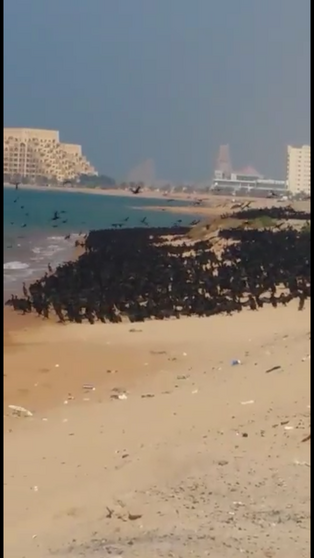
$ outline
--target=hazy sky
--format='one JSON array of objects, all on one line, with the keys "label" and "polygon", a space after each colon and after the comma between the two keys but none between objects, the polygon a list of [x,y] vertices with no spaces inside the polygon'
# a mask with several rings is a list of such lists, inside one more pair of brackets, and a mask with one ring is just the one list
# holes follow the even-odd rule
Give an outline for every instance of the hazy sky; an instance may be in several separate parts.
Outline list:
[{"label": "hazy sky", "polygon": [[82,144],[86,155],[99,170],[118,178],[124,177],[133,166],[150,157],[155,160],[158,177],[176,180],[201,180],[211,175],[219,145],[229,142],[234,166],[253,165],[261,172],[281,178],[285,167],[286,143],[308,143],[310,134],[310,17],[310,0],[4,0],[4,126],[31,127],[59,129],[63,140]]}]

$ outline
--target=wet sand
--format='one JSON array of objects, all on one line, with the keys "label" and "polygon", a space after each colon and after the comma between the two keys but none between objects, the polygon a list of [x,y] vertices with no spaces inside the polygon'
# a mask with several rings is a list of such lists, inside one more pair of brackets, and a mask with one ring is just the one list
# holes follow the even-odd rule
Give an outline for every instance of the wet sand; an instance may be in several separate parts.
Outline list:
[{"label": "wet sand", "polygon": [[[309,556],[309,522],[310,442],[302,442],[310,427],[310,367],[309,352],[310,310],[298,312],[296,301],[283,308],[266,308],[257,312],[245,311],[232,317],[194,318],[137,324],[56,325],[31,316],[21,317],[6,309],[4,346],[5,352],[5,558],[47,558],[53,554],[62,558],[82,556],[100,558],[106,555],[148,558],[160,556],[212,556],[224,558],[252,555],[257,558],[293,558]],[[11,417],[8,404],[23,405],[33,413],[31,418]],[[127,399],[111,399],[114,387],[127,392]],[[232,359],[239,359],[241,364],[231,366]]]}]

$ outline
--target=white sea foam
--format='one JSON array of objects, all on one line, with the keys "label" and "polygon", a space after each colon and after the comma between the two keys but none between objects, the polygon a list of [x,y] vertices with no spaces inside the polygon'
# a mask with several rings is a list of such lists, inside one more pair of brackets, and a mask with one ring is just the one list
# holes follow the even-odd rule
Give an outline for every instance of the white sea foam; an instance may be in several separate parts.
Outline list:
[{"label": "white sea foam", "polygon": [[10,262],[4,263],[3,268],[5,270],[21,270],[29,268],[29,264],[18,261],[14,261]]},{"label": "white sea foam", "polygon": [[[70,245],[64,241],[62,237],[57,239],[57,237],[53,237],[54,239],[59,241],[59,243],[50,244],[42,246],[36,246],[31,249],[32,253],[35,254],[35,258],[30,258],[34,261],[40,261],[44,259],[51,258],[60,252],[65,250]],[[51,236],[48,240],[52,240]],[[63,240],[64,242],[60,242]]]},{"label": "white sea foam", "polygon": [[[54,269],[59,265],[71,258],[76,235],[71,235],[70,239],[66,239],[62,236],[40,237],[27,238],[24,243],[20,246],[15,245],[5,257],[7,261],[3,265],[4,270],[3,275],[5,290],[7,294],[10,292],[19,293],[21,290],[21,285],[23,281],[31,281],[36,277],[42,277],[47,270],[48,263]],[[7,244],[13,244],[10,238]]]}]

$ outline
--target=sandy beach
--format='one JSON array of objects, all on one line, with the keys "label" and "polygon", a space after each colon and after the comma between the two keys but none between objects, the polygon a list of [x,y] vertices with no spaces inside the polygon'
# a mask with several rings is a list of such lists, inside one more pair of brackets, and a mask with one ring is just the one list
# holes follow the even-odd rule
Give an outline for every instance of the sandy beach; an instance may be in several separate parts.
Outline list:
[{"label": "sandy beach", "polygon": [[[5,309],[5,395],[5,558],[91,557],[118,556],[149,558],[164,556],[185,558],[191,556],[278,558],[309,557],[310,485],[310,442],[301,442],[310,432],[310,308],[297,312],[297,301],[287,307],[266,308],[257,312],[245,311],[232,317],[194,318],[137,324],[102,325],[59,325],[42,322],[39,318],[18,316]],[[29,418],[12,416],[11,404],[25,407],[33,413]],[[239,359],[242,363],[232,366],[233,359]]]}]

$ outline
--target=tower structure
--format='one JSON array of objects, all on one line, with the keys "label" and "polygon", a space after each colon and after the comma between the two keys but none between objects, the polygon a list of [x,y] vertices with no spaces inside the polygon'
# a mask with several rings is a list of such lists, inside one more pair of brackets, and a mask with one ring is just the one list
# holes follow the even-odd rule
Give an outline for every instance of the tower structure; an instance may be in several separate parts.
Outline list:
[{"label": "tower structure", "polygon": [[153,159],[148,159],[131,170],[128,175],[127,180],[129,182],[142,182],[146,185],[153,185],[156,181],[156,176],[155,165]]},{"label": "tower structure", "polygon": [[289,145],[287,148],[287,177],[288,187],[291,193],[295,194],[304,192],[309,196],[311,193],[311,145],[304,145],[300,147],[296,147]]},{"label": "tower structure", "polygon": [[216,168],[215,170],[220,172],[224,177],[230,177],[232,172],[232,165],[230,155],[229,146],[230,145],[226,144],[220,146],[216,164]]}]

